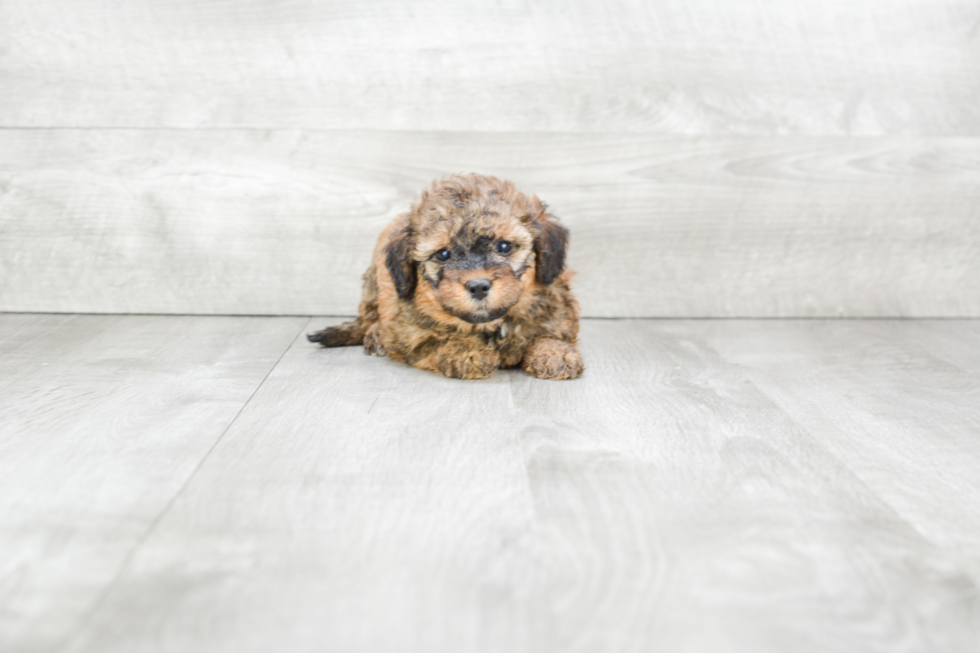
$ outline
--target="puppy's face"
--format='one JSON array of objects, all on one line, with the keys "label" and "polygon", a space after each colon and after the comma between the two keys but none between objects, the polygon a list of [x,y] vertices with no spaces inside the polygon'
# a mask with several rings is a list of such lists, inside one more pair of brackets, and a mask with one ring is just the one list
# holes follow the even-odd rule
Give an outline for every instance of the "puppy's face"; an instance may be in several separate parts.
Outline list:
[{"label": "puppy's face", "polygon": [[551,283],[563,268],[567,231],[545,213],[545,207],[535,198],[529,198],[517,192],[510,183],[491,178],[467,174],[436,183],[413,210],[407,228],[392,239],[387,251],[387,265],[400,297],[413,300],[417,307],[438,321],[451,322],[455,318],[474,325],[499,319],[518,303],[524,291],[535,283]]},{"label": "puppy's face", "polygon": [[527,269],[533,250],[533,238],[527,228],[518,221],[494,216],[473,216],[459,220],[440,221],[419,238],[416,245],[416,253],[421,260],[417,268],[420,283],[428,285],[443,311],[467,322],[482,323],[500,318],[518,302],[524,289],[521,278]]}]

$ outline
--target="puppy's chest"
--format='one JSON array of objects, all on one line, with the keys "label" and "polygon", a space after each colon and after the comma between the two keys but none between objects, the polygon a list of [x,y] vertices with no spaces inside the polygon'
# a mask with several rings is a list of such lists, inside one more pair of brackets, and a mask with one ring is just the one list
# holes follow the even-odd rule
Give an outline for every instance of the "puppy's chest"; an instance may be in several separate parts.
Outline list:
[{"label": "puppy's chest", "polygon": [[487,329],[476,334],[476,338],[484,347],[499,351],[504,359],[515,359],[519,361],[528,345],[534,336],[526,324],[505,319],[496,329]]}]

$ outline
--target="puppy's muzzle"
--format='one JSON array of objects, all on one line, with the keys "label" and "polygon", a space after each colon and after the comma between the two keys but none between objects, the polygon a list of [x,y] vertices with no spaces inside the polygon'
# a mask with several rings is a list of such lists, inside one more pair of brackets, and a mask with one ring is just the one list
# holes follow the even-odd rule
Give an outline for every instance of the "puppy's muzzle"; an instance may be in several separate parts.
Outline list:
[{"label": "puppy's muzzle", "polygon": [[470,295],[475,301],[479,301],[485,298],[488,294],[491,288],[491,282],[485,278],[469,280],[464,286]]}]

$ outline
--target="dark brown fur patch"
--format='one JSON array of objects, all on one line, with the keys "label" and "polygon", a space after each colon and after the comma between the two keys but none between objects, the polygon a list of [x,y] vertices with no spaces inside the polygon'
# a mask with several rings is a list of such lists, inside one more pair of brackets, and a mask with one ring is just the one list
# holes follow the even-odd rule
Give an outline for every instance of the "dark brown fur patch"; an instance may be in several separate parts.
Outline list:
[{"label": "dark brown fur patch", "polygon": [[414,292],[417,280],[414,262],[411,257],[413,246],[411,234],[406,232],[392,239],[387,248],[385,260],[386,266],[400,298],[405,299],[410,299]]},{"label": "dark brown fur patch", "polygon": [[567,245],[569,235],[567,229],[549,216],[538,220],[540,232],[534,246],[537,257],[537,278],[543,285],[550,285],[564,269]]}]

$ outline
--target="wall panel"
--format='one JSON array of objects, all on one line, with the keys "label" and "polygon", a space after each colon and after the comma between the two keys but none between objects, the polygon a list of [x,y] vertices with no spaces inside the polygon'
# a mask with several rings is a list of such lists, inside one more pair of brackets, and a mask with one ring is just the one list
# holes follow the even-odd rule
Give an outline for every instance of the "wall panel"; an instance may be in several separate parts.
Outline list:
[{"label": "wall panel", "polygon": [[377,234],[392,217],[406,209],[432,179],[458,170],[503,175],[548,202],[573,232],[570,264],[578,271],[577,290],[586,316],[759,317],[828,316],[980,316],[980,139],[668,136],[624,134],[506,134],[268,130],[0,130],[0,310],[226,314],[350,314],[356,309],[361,279]]},{"label": "wall panel", "polygon": [[980,136],[980,51],[976,37],[980,5],[949,0],[823,0],[819,2],[752,0],[661,0],[657,2],[590,0],[523,0],[440,2],[435,0],[157,1],[3,0],[0,13],[0,126],[219,127],[484,131],[558,131],[738,134]]}]

